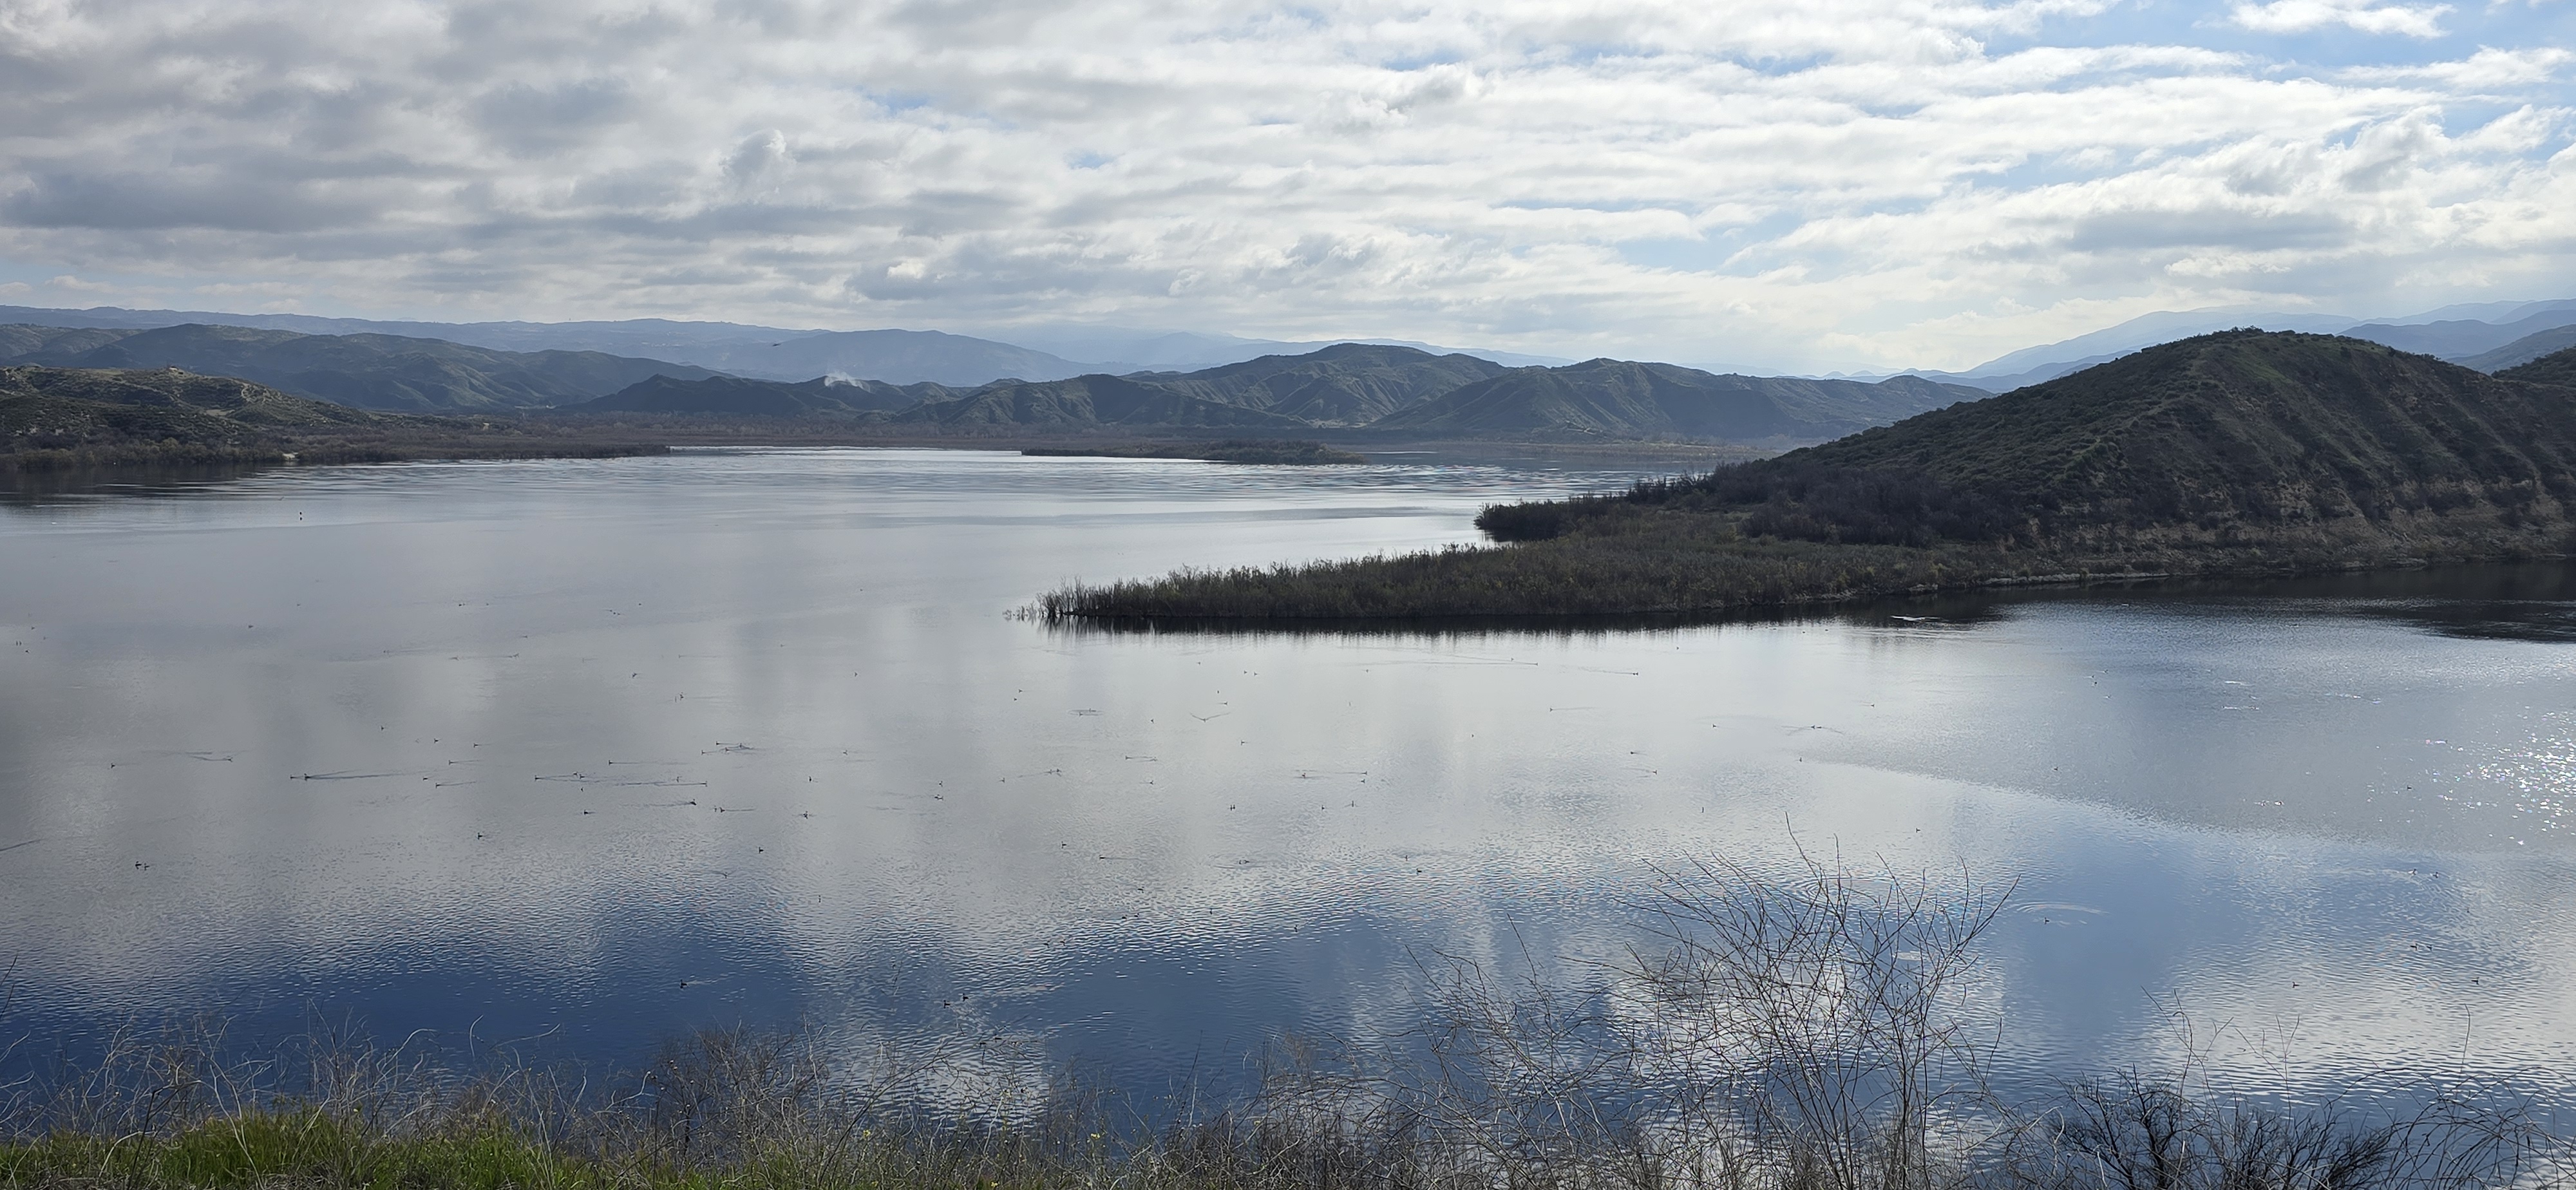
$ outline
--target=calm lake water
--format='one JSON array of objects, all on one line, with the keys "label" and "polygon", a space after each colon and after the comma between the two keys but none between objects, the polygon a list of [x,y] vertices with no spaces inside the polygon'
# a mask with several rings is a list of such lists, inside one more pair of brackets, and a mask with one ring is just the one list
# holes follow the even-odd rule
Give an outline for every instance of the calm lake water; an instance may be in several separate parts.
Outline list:
[{"label": "calm lake water", "polygon": [[2576,1079],[2576,571],[2546,568],[1987,599],[1754,623],[1569,632],[1123,633],[1053,629],[1009,614],[1059,582],[1463,544],[1483,502],[1615,486],[1626,474],[1489,465],[1290,469],[922,451],[706,452],[650,459],[305,469],[160,490],[24,495],[0,507],[0,945],[8,1035],[74,1046],[129,1018],[213,1011],[248,1038],[349,1018],[381,1036],[529,1038],[562,1054],[632,1062],[662,1039],[709,1024],[799,1024],[853,1040],[929,1030],[1009,1032],[1138,1087],[1241,1078],[1246,1055],[1279,1032],[1358,1033],[1402,1024],[1434,952],[1569,971],[1621,952],[1654,874],[1709,856],[1776,868],[1800,846],[1862,865],[2015,884],[1971,996],[2025,1076],[2178,1061],[2188,1045],[2229,1078],[2296,1087],[2387,1068],[2500,1076],[2552,1092]]}]

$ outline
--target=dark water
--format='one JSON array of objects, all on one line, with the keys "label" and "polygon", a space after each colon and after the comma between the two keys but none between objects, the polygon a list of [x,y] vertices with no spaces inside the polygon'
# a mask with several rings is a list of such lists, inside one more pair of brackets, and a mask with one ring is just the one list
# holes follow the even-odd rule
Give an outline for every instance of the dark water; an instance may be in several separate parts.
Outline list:
[{"label": "dark water", "polygon": [[1465,543],[1482,502],[1604,487],[1621,475],[1486,467],[1282,469],[952,452],[806,451],[595,461],[334,468],[24,495],[0,506],[0,939],[10,1032],[73,1044],[134,1015],[216,1010],[253,1036],[348,1013],[379,1034],[545,1038],[560,1053],[624,1061],[704,1024],[804,1024],[853,1041],[928,1029],[1022,1034],[1133,1085],[1233,1077],[1266,1037],[1395,1027],[1414,1009],[1414,962],[1432,951],[1567,970],[1620,951],[1653,873],[1708,856],[1777,868],[1800,847],[1867,865],[2016,884],[1970,997],[2023,1075],[2178,1060],[2188,1045],[2225,1076],[2301,1085],[2389,1067],[2576,1083],[2576,574],[2550,567],[1954,601],[1802,619],[1625,630],[1194,634],[1054,630],[1008,614],[1057,583]]}]

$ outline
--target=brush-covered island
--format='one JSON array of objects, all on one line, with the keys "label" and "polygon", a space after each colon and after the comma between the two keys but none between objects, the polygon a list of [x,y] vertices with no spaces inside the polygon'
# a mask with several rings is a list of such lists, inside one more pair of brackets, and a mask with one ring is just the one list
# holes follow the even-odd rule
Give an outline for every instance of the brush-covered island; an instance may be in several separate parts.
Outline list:
[{"label": "brush-covered island", "polygon": [[2570,557],[2576,543],[2576,349],[2491,375],[2355,338],[2237,329],[2164,344],[2072,375],[1706,474],[1641,483],[1623,494],[1488,507],[1476,522],[1498,545],[1309,565],[1203,571],[1060,590],[1041,599],[1049,618],[1192,618],[1246,620],[1681,613],[1835,601],[1987,585],[2150,576],[2280,573]]}]

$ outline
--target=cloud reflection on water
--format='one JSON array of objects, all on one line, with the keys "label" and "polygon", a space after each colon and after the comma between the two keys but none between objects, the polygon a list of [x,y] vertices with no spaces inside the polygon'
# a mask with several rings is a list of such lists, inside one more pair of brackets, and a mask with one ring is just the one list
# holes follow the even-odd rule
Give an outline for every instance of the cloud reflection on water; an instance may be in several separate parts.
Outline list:
[{"label": "cloud reflection on water", "polygon": [[[1412,1004],[1409,953],[1536,954],[1573,972],[1630,940],[1622,899],[1695,854],[1780,864],[1795,838],[1860,862],[2018,881],[1979,1005],[2001,1021],[2022,1075],[2171,1055],[2165,999],[2233,1036],[2220,1062],[2264,1079],[2409,1063],[2535,1072],[2576,1068],[2566,769],[2547,760],[2576,727],[2576,671],[2565,643],[2445,632],[2441,576],[2382,576],[2288,589],[2290,603],[2221,588],[1952,601],[1916,624],[1865,613],[1644,631],[1128,635],[1052,632],[1002,615],[1055,581],[1464,541],[1473,508],[1500,491],[1599,488],[1617,476],[1392,468],[1319,473],[924,452],[813,451],[525,465],[330,469],[246,478],[209,499],[28,505],[0,515],[12,567],[1,578],[0,836],[0,918],[0,946],[18,961],[18,1017],[47,1031],[88,1029],[131,1012],[215,1008],[286,1028],[309,1010],[357,1013],[377,1028],[519,1035],[555,1026],[570,1051],[621,1057],[701,1023],[807,1021],[857,1032],[971,1020],[1037,1032],[1138,1082],[1223,1073],[1273,1033],[1391,1026]],[[2563,607],[2564,573],[2475,578],[2470,600]]]}]

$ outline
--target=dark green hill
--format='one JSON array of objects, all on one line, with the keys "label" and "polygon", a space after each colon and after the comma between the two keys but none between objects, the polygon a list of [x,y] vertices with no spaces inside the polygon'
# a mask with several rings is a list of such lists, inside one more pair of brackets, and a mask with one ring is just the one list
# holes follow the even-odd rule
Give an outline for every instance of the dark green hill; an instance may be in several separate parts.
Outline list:
[{"label": "dark green hill", "polygon": [[612,393],[658,374],[695,379],[715,375],[704,368],[588,352],[548,351],[525,353],[490,350],[437,340],[383,335],[308,335],[285,331],[195,324],[138,331],[20,327],[0,328],[0,362],[89,369],[181,368],[197,374],[241,377],[296,395],[369,409],[432,412],[544,407],[577,402]]},{"label": "dark green hill", "polygon": [[1643,612],[1816,601],[1995,582],[2111,575],[2272,572],[2420,564],[2431,561],[2563,557],[2576,549],[2576,390],[2501,378],[2352,338],[2241,330],[2154,347],[2070,376],[1697,478],[1642,484],[1624,495],[1489,508],[1478,521],[1506,547],[1258,572],[1194,573],[1051,596],[1057,614],[1269,617]]},{"label": "dark green hill", "polygon": [[875,381],[837,381],[825,377],[798,383],[717,376],[692,381],[657,375],[604,397],[561,407],[561,413],[643,412],[673,414],[778,417],[850,417],[891,412],[912,407],[925,400],[953,397],[956,390],[928,383],[900,387]]},{"label": "dark green hill", "polygon": [[379,461],[412,458],[603,456],[661,452],[661,447],[589,440],[512,419],[474,420],[375,412],[299,397],[239,378],[202,376],[173,369],[125,370],[64,369],[25,365],[0,367],[0,470],[171,462]]},{"label": "dark green hill", "polygon": [[1054,428],[1109,426],[1140,427],[1212,427],[1285,430],[1312,429],[1301,419],[1190,395],[1167,385],[1143,379],[1090,375],[1066,380],[1037,383],[999,383],[958,398],[925,402],[895,416],[898,422],[952,426],[1012,426]]},{"label": "dark green hill", "polygon": [[1154,373],[1128,377],[1220,403],[1247,407],[1320,425],[1358,426],[1508,370],[1501,365],[1465,354],[1438,355],[1403,346],[1344,343],[1302,355],[1274,355],[1186,374]]},{"label": "dark green hill", "polygon": [[18,366],[0,368],[0,453],[117,451],[146,446],[165,451],[210,454],[273,453],[284,431],[326,431],[370,426],[383,420],[380,415],[296,397],[238,379],[202,376],[167,370],[120,372]]},{"label": "dark green hill", "polygon": [[2571,346],[2497,373],[2498,378],[2576,389],[2576,346]]},{"label": "dark green hill", "polygon": [[2527,509],[2560,520],[2559,499],[2576,499],[2576,395],[2514,382],[2367,342],[2327,336],[2237,330],[2167,344],[2061,379],[1793,453],[1707,485],[1708,490],[1740,491],[1745,481],[1833,468],[1919,475],[1953,493],[2001,504],[2039,541],[2099,527],[2182,540],[2229,532],[2262,535],[2294,527],[2346,536],[2405,536],[2416,521]]},{"label": "dark green hill", "polygon": [[1463,434],[1574,433],[1622,438],[1690,437],[1775,445],[1820,441],[1962,401],[1983,399],[1986,392],[1904,376],[1877,383],[1720,375],[1672,365],[1597,359],[1564,367],[1515,369],[1462,387],[1382,419],[1372,428],[1422,433]]}]

